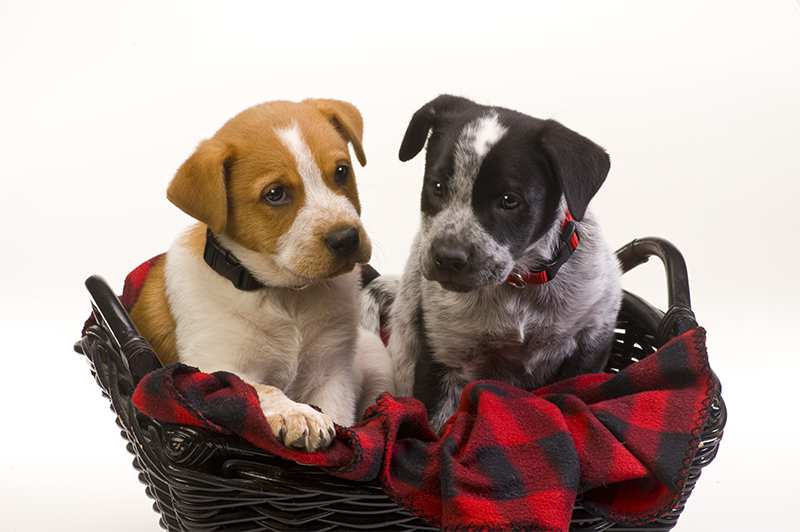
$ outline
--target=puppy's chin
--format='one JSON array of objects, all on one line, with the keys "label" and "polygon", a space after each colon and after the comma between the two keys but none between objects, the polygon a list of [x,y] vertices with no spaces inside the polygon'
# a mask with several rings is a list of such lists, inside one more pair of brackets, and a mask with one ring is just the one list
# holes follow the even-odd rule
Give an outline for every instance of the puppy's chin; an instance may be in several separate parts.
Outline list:
[{"label": "puppy's chin", "polygon": [[478,289],[479,287],[473,285],[463,284],[454,283],[445,281],[437,281],[441,288],[447,291],[459,293],[467,293]]},{"label": "puppy's chin", "polygon": [[504,284],[508,276],[504,269],[498,268],[497,270],[473,272],[468,275],[459,276],[441,275],[434,269],[427,269],[423,270],[423,275],[426,280],[436,282],[445,290],[458,293],[466,293],[479,290],[487,287],[500,286]]},{"label": "puppy's chin", "polygon": [[354,268],[354,264],[341,264],[321,269],[297,268],[289,270],[296,277],[302,281],[301,285],[309,285],[313,284],[337,277],[350,271]]},{"label": "puppy's chin", "polygon": [[330,279],[352,272],[356,265],[368,262],[368,256],[365,260],[349,260],[345,261],[337,260],[330,261],[323,265],[315,261],[310,259],[306,261],[298,260],[294,268],[286,268],[296,276],[303,279],[306,284],[312,284]]},{"label": "puppy's chin", "polygon": [[343,265],[335,269],[329,274],[324,277],[326,278],[332,278],[351,272],[355,267],[356,263],[354,262],[343,264]]},{"label": "puppy's chin", "polygon": [[435,270],[430,270],[426,269],[423,273],[424,279],[437,283],[443,290],[460,293],[467,293],[479,289],[484,284],[471,276],[454,277],[445,275],[441,275]]}]

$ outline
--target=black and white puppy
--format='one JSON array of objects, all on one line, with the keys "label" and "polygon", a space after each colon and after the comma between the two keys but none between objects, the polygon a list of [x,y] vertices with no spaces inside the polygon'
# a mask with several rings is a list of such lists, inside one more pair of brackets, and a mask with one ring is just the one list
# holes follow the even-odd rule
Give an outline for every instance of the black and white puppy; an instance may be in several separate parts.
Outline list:
[{"label": "black and white puppy", "polygon": [[438,429],[456,409],[463,386],[474,379],[497,379],[530,389],[575,374],[602,370],[608,358],[622,296],[619,266],[587,207],[609,173],[609,157],[600,146],[555,121],[538,119],[507,109],[480,105],[464,98],[442,95],[418,109],[409,124],[398,155],[403,162],[412,159],[427,145],[424,183],[421,198],[422,223],[400,282],[388,280],[374,282],[366,298],[394,298],[389,315],[389,349],[394,363],[398,393],[417,397],[426,404],[432,426]]}]

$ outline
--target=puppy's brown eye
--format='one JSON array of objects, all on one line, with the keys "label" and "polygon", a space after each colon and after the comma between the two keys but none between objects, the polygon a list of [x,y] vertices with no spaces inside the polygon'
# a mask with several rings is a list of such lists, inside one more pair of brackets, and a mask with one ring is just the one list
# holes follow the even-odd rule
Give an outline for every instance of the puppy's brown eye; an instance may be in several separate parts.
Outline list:
[{"label": "puppy's brown eye", "polygon": [[282,205],[289,202],[289,196],[285,187],[281,185],[274,185],[267,188],[262,195],[264,201],[271,205]]},{"label": "puppy's brown eye", "polygon": [[500,200],[500,207],[504,209],[509,210],[515,209],[519,206],[521,202],[519,197],[514,194],[507,193],[503,195]]},{"label": "puppy's brown eye", "polygon": [[341,164],[336,167],[334,174],[334,179],[337,184],[342,185],[346,183],[350,173],[350,167],[345,164]]},{"label": "puppy's brown eye", "polygon": [[436,196],[440,197],[444,195],[444,186],[442,182],[438,181],[433,181],[431,186],[433,192]]}]

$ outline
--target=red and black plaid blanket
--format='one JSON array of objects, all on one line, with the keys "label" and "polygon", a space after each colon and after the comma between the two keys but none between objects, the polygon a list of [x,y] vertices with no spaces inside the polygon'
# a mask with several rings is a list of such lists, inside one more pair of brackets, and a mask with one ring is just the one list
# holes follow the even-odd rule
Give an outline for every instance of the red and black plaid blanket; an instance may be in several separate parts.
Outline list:
[{"label": "red and black plaid blanket", "polygon": [[[132,398],[139,411],[163,422],[185,424],[239,436],[274,455],[305,464],[326,468],[334,476],[363,481],[378,479],[394,500],[435,524],[449,530],[515,529],[520,530],[566,530],[577,494],[592,512],[623,523],[644,523],[672,509],[679,496],[709,413],[708,404],[718,384],[708,366],[704,330],[697,328],[670,341],[657,352],[617,374],[587,374],[529,392],[499,382],[477,381],[464,390],[458,410],[437,436],[430,429],[423,404],[413,399],[383,395],[361,422],[352,428],[337,427],[337,438],[329,449],[311,454],[284,447],[273,437],[260,409],[255,391],[232,373],[206,374],[179,363],[150,373],[138,385]],[[152,266],[164,256],[158,256],[142,264],[126,278],[121,303],[131,309]]]},{"label": "red and black plaid blanket", "polygon": [[286,448],[274,438],[263,416],[255,391],[232,373],[207,374],[180,364],[152,372],[139,383],[132,399],[142,413],[164,422],[190,425],[240,436],[252,444],[282,458],[325,468],[334,476],[366,481],[378,478],[390,497],[429,521],[448,530],[478,529],[567,530],[575,497],[582,493],[584,504],[595,513],[624,523],[645,522],[671,509],[686,480],[687,469],[698,448],[699,434],[707,419],[709,398],[718,384],[708,366],[703,329],[693,329],[667,343],[659,351],[619,373],[582,375],[529,393],[500,382],[478,381],[464,389],[459,409],[437,436],[428,426],[424,405],[413,399],[383,395],[359,424],[350,428],[338,427],[334,444],[325,451],[308,453]]}]

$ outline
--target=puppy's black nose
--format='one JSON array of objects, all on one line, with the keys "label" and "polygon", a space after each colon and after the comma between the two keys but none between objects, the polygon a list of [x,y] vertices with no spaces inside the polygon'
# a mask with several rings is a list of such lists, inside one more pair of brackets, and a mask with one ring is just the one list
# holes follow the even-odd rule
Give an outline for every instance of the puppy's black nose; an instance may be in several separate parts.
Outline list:
[{"label": "puppy's black nose", "polygon": [[466,250],[462,247],[449,243],[442,243],[437,245],[433,251],[433,256],[434,262],[437,268],[444,272],[459,273],[465,269],[468,263],[469,256]]},{"label": "puppy's black nose", "polygon": [[354,227],[347,227],[349,228],[340,229],[333,231],[325,237],[325,242],[334,255],[341,258],[345,258],[351,255],[358,249],[359,243],[359,235],[358,230]]}]

